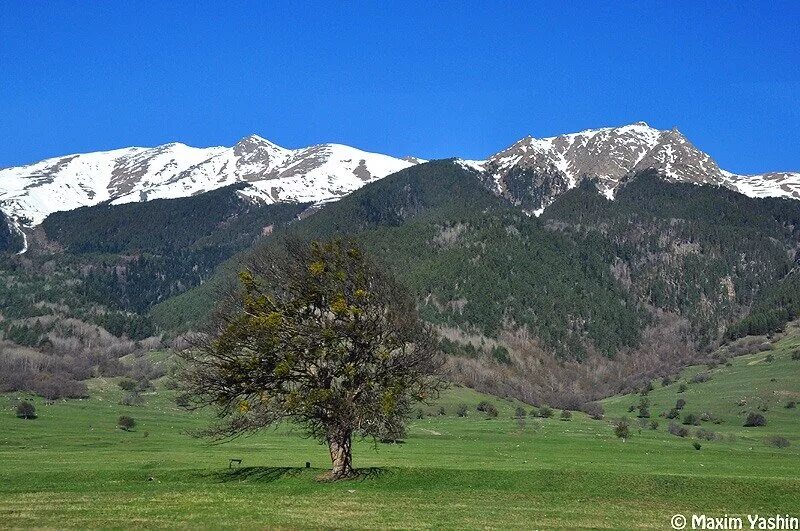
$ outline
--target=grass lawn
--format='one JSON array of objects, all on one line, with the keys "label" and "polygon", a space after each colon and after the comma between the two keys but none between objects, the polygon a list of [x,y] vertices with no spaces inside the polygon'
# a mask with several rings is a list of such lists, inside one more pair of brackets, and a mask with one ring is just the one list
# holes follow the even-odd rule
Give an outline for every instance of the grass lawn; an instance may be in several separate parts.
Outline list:
[{"label": "grass lawn", "polygon": [[[18,420],[13,413],[13,395],[0,398],[0,527],[79,528],[161,527],[474,528],[668,528],[672,514],[800,514],[800,409],[786,409],[786,402],[800,398],[800,361],[790,360],[790,351],[800,345],[796,334],[779,341],[773,351],[735,358],[730,366],[711,369],[709,382],[688,384],[683,394],[677,388],[706,368],[688,368],[678,382],[663,387],[658,382],[649,397],[658,430],[640,429],[628,406],[639,403],[639,396],[617,396],[604,401],[608,420],[596,421],[577,413],[570,420],[527,418],[523,428],[512,418],[516,403],[489,397],[501,411],[497,419],[487,419],[474,408],[485,396],[463,388],[453,388],[420,419],[413,420],[403,444],[355,444],[354,464],[365,471],[361,479],[330,484],[314,480],[329,466],[326,448],[285,427],[220,445],[189,437],[185,432],[208,422],[208,416],[183,412],[173,405],[171,392],[160,387],[139,407],[118,405],[122,393],[114,380],[91,380],[91,399],[46,404],[35,398],[38,420]],[[708,413],[720,420],[701,423],[721,436],[696,450],[692,439],[667,434],[668,421],[657,416],[672,407],[679,396],[687,401],[683,412]],[[632,437],[625,441],[615,438],[609,419],[625,415],[632,418]],[[767,427],[742,428],[746,412],[766,407]],[[138,425],[128,433],[114,427],[120,414],[133,415]],[[780,449],[764,443],[765,438],[779,435],[791,440],[791,447]],[[466,419],[454,415],[459,403],[471,406]],[[228,469],[230,458],[243,459],[241,467]]]}]

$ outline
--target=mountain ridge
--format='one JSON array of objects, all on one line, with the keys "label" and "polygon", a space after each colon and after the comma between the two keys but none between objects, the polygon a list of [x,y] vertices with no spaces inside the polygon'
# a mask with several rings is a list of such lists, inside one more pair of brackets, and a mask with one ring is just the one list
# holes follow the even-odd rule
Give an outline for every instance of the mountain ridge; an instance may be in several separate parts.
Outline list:
[{"label": "mountain ridge", "polygon": [[661,130],[653,128],[643,121],[628,125],[587,130],[545,138],[526,137],[484,160],[464,161],[468,164],[485,172],[485,182],[496,193],[531,212],[538,215],[562,193],[577,186],[585,178],[593,179],[598,189],[611,200],[630,176],[647,169],[656,169],[667,181],[723,186],[752,197],[788,197],[800,200],[800,172],[770,172],[752,175],[740,175],[721,169],[713,158],[697,148],[676,128]]},{"label": "mountain ridge", "polygon": [[[23,238],[22,251],[27,246],[20,228],[38,225],[51,213],[104,203],[121,204],[132,202],[192,196],[243,181],[251,184],[240,194],[264,203],[293,202],[323,203],[341,198],[369,182],[424,161],[415,157],[396,158],[335,143],[321,144],[295,149],[284,148],[254,133],[243,138],[231,147],[217,146],[198,148],[174,142],[151,148],[132,147],[51,158],[24,166],[0,169],[0,208]],[[696,148],[678,129],[660,130],[638,122],[617,127],[605,127],[543,138],[526,137],[484,160],[459,159],[462,164],[480,172],[483,182],[491,191],[537,216],[561,194],[577,186],[583,179],[589,179],[611,200],[633,174],[653,168],[670,181],[723,186],[752,197],[787,197],[800,200],[800,172],[774,171],[743,176],[721,169],[711,156]]]},{"label": "mountain ridge", "polygon": [[24,166],[0,169],[0,208],[20,226],[39,225],[50,213],[103,203],[120,204],[137,201],[183,197],[209,191],[242,181],[252,184],[247,193],[253,198],[267,203],[282,202],[323,202],[346,194],[366,183],[409,166],[412,162],[339,144],[322,144],[296,149],[286,149],[256,135],[249,135],[230,147],[221,146],[198,148],[175,142],[151,148],[133,147],[55,157]]}]

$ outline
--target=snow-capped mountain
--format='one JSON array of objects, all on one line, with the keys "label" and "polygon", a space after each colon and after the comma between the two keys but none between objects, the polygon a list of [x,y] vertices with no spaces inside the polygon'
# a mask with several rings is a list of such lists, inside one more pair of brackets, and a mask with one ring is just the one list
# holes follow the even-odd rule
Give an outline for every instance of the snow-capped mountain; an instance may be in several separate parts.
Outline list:
[{"label": "snow-capped mountain", "polygon": [[0,208],[19,224],[25,226],[36,225],[51,213],[106,202],[117,204],[161,198],[185,197],[243,181],[251,184],[243,193],[268,203],[285,201],[322,202],[341,197],[371,181],[411,166],[414,162],[336,144],[324,144],[298,149],[287,149],[252,134],[231,147],[196,148],[177,143],[150,148],[134,147],[102,152],[71,155],[49,159],[26,166],[0,169]]},{"label": "snow-capped mountain", "polygon": [[759,197],[774,196],[800,199],[800,173],[768,173],[760,175],[738,175],[722,170],[710,156],[699,150],[677,129],[659,130],[640,122],[620,127],[594,129],[542,139],[527,137],[483,161],[464,161],[472,167],[483,171],[486,182],[495,192],[528,210],[539,213],[561,193],[576,186],[583,178],[595,178],[598,188],[611,199],[627,177],[645,169],[657,169],[667,180],[725,186],[750,196]]},{"label": "snow-capped mountain", "polygon": [[[10,219],[10,232],[25,240],[19,228],[39,224],[51,213],[106,202],[117,204],[161,198],[187,197],[242,181],[251,184],[239,193],[267,203],[290,201],[318,203],[338,199],[365,184],[425,160],[409,157],[401,159],[337,144],[324,144],[298,149],[287,149],[252,134],[230,147],[195,148],[177,142],[152,148],[135,147],[52,158],[26,166],[0,169],[0,209]],[[737,175],[721,169],[711,157],[699,150],[676,129],[659,130],[642,123],[589,130],[542,139],[527,137],[483,161],[460,161],[477,172],[492,190],[528,211],[539,214],[560,194],[576,186],[584,178],[592,178],[607,197],[612,198],[629,177],[641,170],[655,168],[668,180],[724,186],[754,197],[778,196],[800,199],[800,173],[777,172],[754,175]]]}]

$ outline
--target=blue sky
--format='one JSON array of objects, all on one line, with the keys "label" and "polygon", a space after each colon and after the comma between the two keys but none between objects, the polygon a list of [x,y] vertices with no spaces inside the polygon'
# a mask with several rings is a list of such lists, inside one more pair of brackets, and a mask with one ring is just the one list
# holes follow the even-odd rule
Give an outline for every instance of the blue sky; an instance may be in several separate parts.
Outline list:
[{"label": "blue sky", "polygon": [[729,171],[800,170],[800,2],[508,2],[285,2],[37,2],[5,0],[0,7],[0,167],[21,164],[60,154],[180,141],[193,145],[229,145],[254,132],[289,148],[324,142],[337,142],[395,155],[485,157],[526,135],[541,136],[643,120],[660,129],[676,126]]}]

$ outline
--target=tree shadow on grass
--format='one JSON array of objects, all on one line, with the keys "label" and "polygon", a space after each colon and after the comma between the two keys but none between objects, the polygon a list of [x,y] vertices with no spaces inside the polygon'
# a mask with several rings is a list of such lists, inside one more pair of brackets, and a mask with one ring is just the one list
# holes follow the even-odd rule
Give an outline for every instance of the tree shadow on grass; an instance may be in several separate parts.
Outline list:
[{"label": "tree shadow on grass", "polygon": [[211,473],[206,476],[219,482],[248,481],[266,483],[270,483],[283,478],[288,478],[300,475],[306,469],[298,467],[240,467]]},{"label": "tree shadow on grass", "polygon": [[[316,478],[321,478],[327,470],[314,468],[292,467],[241,467],[204,474],[204,476],[220,483],[242,481],[269,483],[285,478],[297,477],[312,472]],[[387,473],[388,469],[378,467],[358,468],[354,476],[348,481],[365,481],[377,479]]]},{"label": "tree shadow on grass", "polygon": [[362,481],[378,479],[388,473],[390,471],[388,469],[379,467],[370,467],[368,468],[360,468],[355,470],[356,475],[353,479]]}]

